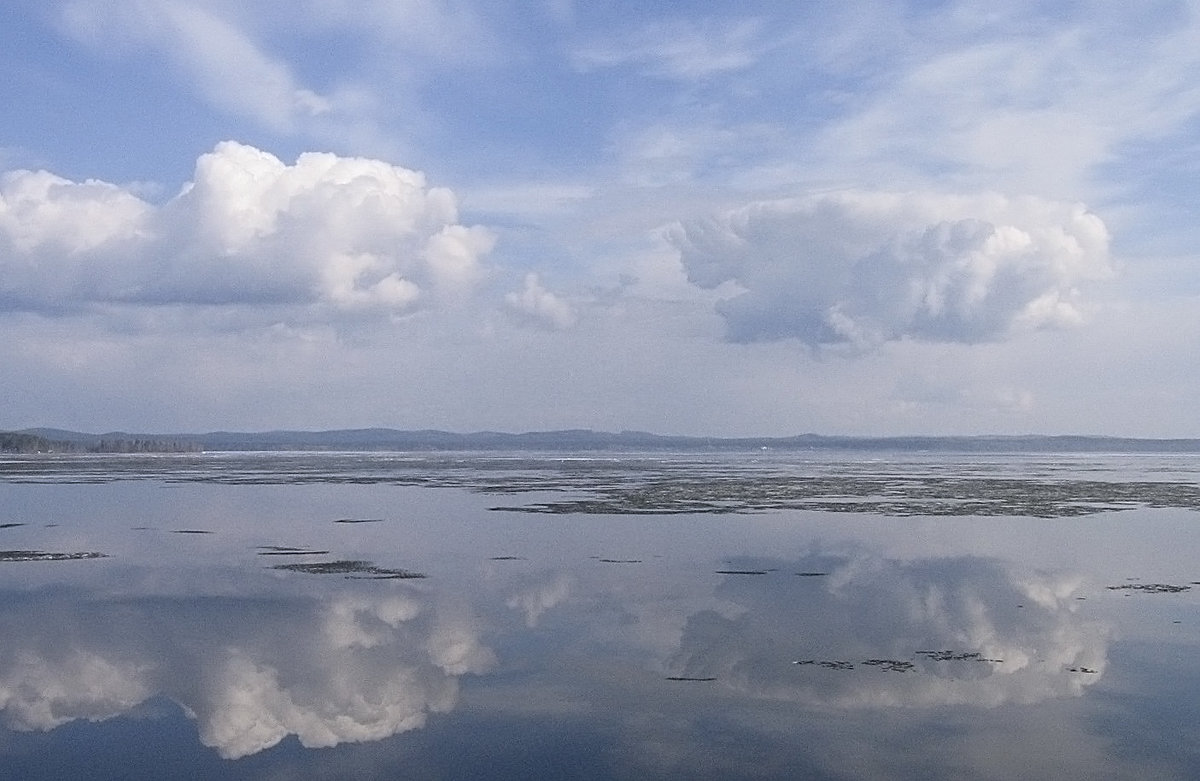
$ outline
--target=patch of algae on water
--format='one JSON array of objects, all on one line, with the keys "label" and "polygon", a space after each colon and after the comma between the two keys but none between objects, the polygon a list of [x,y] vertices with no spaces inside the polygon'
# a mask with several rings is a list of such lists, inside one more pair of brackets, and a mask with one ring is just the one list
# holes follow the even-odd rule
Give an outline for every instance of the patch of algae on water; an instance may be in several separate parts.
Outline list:
[{"label": "patch of algae on water", "polygon": [[0,552],[0,562],[60,561],[94,559],[107,557],[107,555],[99,552],[49,552],[29,550],[9,550]]},{"label": "patch of algae on water", "polygon": [[342,574],[348,578],[367,579],[417,579],[426,578],[425,574],[407,570],[380,567],[370,562],[361,560],[338,560],[336,561],[293,563],[274,565],[272,569],[312,574]]},{"label": "patch of algae on water", "polygon": [[901,516],[1026,516],[1044,518],[1064,518],[1143,507],[1200,510],[1200,487],[1187,483],[1149,482],[1109,482],[1090,480],[1047,480],[927,476],[880,476],[814,477],[741,475],[700,480],[672,479],[642,483],[592,487],[587,496],[490,509],[540,513],[640,514],[751,513],[778,510],[809,510]]}]

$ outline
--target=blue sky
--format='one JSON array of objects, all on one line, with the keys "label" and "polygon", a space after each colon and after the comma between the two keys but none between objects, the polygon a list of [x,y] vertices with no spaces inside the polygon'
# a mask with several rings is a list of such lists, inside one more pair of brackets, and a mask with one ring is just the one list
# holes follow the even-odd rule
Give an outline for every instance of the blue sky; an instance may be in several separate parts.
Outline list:
[{"label": "blue sky", "polygon": [[0,365],[0,425],[160,431],[381,426],[519,430],[583,427],[695,434],[1086,433],[1200,437],[1193,397],[1200,382],[1197,178],[1200,147],[1200,5],[1194,3],[776,2],[716,3],[424,0],[305,0],[290,4],[221,0],[78,0],[7,3],[0,16]]}]

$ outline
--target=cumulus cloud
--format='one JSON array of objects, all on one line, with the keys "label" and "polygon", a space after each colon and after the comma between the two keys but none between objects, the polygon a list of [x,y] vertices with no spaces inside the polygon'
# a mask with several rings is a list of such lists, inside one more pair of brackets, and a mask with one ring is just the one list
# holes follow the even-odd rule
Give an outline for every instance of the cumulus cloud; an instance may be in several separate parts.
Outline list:
[{"label": "cumulus cloud", "polygon": [[568,303],[542,286],[536,273],[528,273],[525,278],[523,290],[509,293],[505,296],[505,302],[509,310],[525,321],[552,330],[562,330],[572,327],[576,321],[576,315]]},{"label": "cumulus cloud", "polygon": [[1040,328],[1076,324],[1083,316],[1080,285],[1110,274],[1107,230],[1101,219],[1078,204],[995,195],[957,196],[850,191],[789,200],[758,202],[714,217],[675,224],[668,232],[692,284],[730,292],[718,305],[732,341],[743,342],[796,338],[812,345],[851,343],[866,345],[897,339],[970,343],[1002,339],[1017,327]]},{"label": "cumulus cloud", "polygon": [[[449,711],[457,700],[457,678],[488,670],[495,660],[467,619],[436,610],[414,597],[345,594],[323,600],[224,600],[216,607],[202,600],[132,600],[91,603],[84,607],[51,597],[32,597],[10,602],[0,613],[0,627],[10,640],[0,652],[0,717],[7,727],[22,730],[47,730],[75,719],[99,720],[119,715],[152,696],[165,696],[177,701],[198,724],[201,741],[228,759],[259,752],[294,734],[308,748],[374,740],[423,726],[429,714]],[[222,631],[210,631],[215,620]]]},{"label": "cumulus cloud", "polygon": [[[680,675],[717,678],[724,684],[754,696],[835,707],[969,705],[994,706],[1006,703],[1031,703],[1054,697],[1077,696],[1102,676],[1106,665],[1107,628],[1076,613],[1078,578],[1020,571],[993,560],[967,557],[902,562],[863,555],[813,556],[794,562],[753,562],[753,568],[773,568],[771,588],[764,589],[760,579],[730,574],[716,593],[731,606],[722,612],[702,611],[690,616],[671,666]],[[798,577],[796,573],[821,572],[825,575]]]},{"label": "cumulus cloud", "polygon": [[342,311],[376,310],[393,314],[408,312],[425,300],[467,292],[483,273],[482,261],[495,239],[485,227],[458,225],[456,199],[448,189],[427,186],[423,174],[376,160],[306,152],[291,166],[266,152],[234,142],[224,142],[197,160],[194,180],[169,202],[157,207],[114,185],[96,181],[71,182],[42,171],[10,171],[0,182],[0,306],[11,309],[39,310],[93,304],[274,304]]}]

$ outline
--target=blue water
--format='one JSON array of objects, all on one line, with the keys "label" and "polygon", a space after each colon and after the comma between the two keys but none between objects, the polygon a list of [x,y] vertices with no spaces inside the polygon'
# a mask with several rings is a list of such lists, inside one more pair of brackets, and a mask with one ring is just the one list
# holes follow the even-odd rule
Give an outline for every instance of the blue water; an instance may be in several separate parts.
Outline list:
[{"label": "blue water", "polygon": [[512,454],[219,454],[164,456],[31,456],[0,459],[0,778],[655,778],[1200,778],[1200,611],[1199,458],[1194,456],[971,456],[894,454],[611,454],[582,456]]}]

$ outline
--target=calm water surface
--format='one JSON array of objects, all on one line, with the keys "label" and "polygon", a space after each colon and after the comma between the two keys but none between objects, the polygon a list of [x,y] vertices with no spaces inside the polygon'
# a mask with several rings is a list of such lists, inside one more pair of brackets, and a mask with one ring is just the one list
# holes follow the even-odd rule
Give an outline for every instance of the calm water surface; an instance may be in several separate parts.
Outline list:
[{"label": "calm water surface", "polygon": [[442,455],[326,453],[4,457],[0,462],[0,778],[657,778],[1197,778],[1200,765],[1200,456],[928,456],[908,454]]}]

